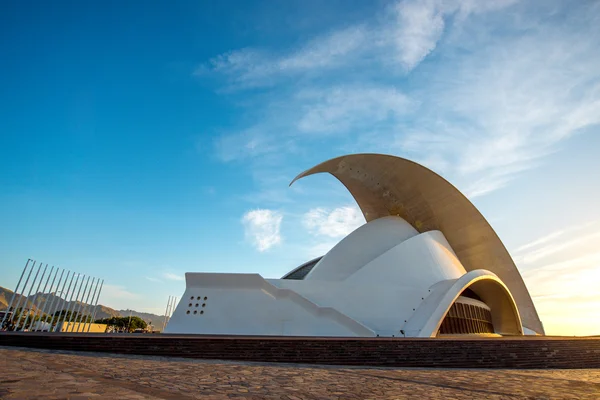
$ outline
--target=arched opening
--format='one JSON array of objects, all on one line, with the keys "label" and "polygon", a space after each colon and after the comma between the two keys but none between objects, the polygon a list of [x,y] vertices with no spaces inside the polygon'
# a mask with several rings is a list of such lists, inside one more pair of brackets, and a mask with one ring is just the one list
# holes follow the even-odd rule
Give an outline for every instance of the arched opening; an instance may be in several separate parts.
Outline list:
[{"label": "arched opening", "polygon": [[476,335],[487,335],[491,334],[502,335],[519,335],[523,334],[517,307],[513,299],[505,285],[495,278],[485,277],[472,280],[470,284],[463,286],[462,290],[449,307],[440,322],[435,336],[444,335],[461,335],[465,334]]}]

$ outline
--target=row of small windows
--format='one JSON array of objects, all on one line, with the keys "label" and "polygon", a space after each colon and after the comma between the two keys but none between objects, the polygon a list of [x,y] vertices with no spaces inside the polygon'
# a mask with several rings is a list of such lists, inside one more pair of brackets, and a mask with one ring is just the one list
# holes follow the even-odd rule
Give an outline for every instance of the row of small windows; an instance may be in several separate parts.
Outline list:
[{"label": "row of small windows", "polygon": [[[193,313],[194,314],[198,314],[198,310],[194,310]],[[187,309],[186,314],[190,314],[191,313],[189,309],[188,311]],[[204,311],[202,310],[200,310],[200,314],[204,314]]]},{"label": "row of small windows", "polygon": [[[191,296],[190,300],[195,300],[193,299],[200,300],[201,300],[201,296],[194,297],[196,296]],[[206,295],[203,300],[205,300],[206,302],[207,298]]]},{"label": "row of small windows", "polygon": [[494,329],[493,325],[491,312],[485,308],[470,304],[454,303],[447,314],[442,323],[439,330],[439,334],[467,334],[490,333],[494,333]]}]

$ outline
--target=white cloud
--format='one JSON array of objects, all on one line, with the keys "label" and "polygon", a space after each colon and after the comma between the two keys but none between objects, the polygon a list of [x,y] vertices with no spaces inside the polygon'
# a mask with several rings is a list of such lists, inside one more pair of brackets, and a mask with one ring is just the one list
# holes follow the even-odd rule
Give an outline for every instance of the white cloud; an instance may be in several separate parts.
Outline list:
[{"label": "white cloud", "polygon": [[[324,135],[332,135],[345,136],[356,132],[371,130],[395,124],[418,108],[418,102],[411,99],[395,87],[373,84],[342,84],[323,88],[311,87],[299,90],[290,98],[283,101],[275,100],[268,105],[264,118],[260,122],[241,131],[220,136],[215,142],[216,153],[222,161],[258,160],[262,166],[267,162],[273,164],[274,160],[281,164],[290,160],[282,154],[298,155],[302,153],[302,149],[307,140],[317,140]],[[261,168],[262,178],[266,170],[273,170],[273,165]]]},{"label": "white cloud", "polygon": [[592,242],[597,242],[600,237],[600,232],[595,232],[593,233],[581,236],[568,240],[544,246],[530,252],[523,257],[523,263],[530,264],[542,259],[546,259],[550,256],[578,247],[583,246]]},{"label": "white cloud", "polygon": [[367,126],[371,126],[385,120],[393,120],[412,111],[415,105],[408,97],[393,87],[371,85],[355,86],[348,85],[329,88],[322,90],[306,90],[299,93],[298,98],[304,102],[298,124],[298,131],[303,132],[314,133],[345,132]]},{"label": "white cloud", "polygon": [[[217,152],[223,161],[242,160],[253,162],[250,168],[261,168],[267,159],[278,158],[280,166],[288,165],[293,157],[314,153],[312,146],[323,143],[323,135],[331,142],[321,148],[320,154],[336,156],[341,148],[359,152],[371,151],[399,155],[421,163],[442,174],[471,198],[488,194],[505,187],[525,172],[542,164],[545,157],[558,151],[566,140],[577,133],[600,123],[600,54],[595,50],[600,44],[600,26],[592,17],[597,14],[591,4],[565,8],[562,19],[549,21],[556,11],[555,6],[537,7],[516,4],[516,10],[494,13],[511,5],[516,1],[474,1],[409,0],[394,3],[382,18],[324,34],[297,48],[279,55],[248,49],[214,60],[213,71],[253,85],[271,85],[276,78],[287,84],[261,94],[258,101],[250,106],[252,116],[259,115],[239,131],[224,135],[216,141]],[[275,186],[260,186],[260,198],[289,200]],[[418,64],[435,47],[440,59],[422,65]],[[408,77],[402,70],[414,68]],[[268,168],[279,173],[274,162]]]},{"label": "white cloud", "polygon": [[501,1],[425,0],[405,0],[396,2],[390,7],[376,20],[348,26],[319,35],[296,49],[278,54],[259,49],[247,48],[229,51],[213,58],[196,69],[195,74],[201,77],[211,73],[218,73],[227,76],[233,84],[240,87],[273,86],[280,77],[300,74],[309,77],[317,72],[354,67],[358,64],[375,65],[389,65],[391,59],[395,67],[398,63],[407,70],[414,69],[429,53],[434,50],[444,31],[446,19],[454,15],[461,21],[467,18],[470,14],[486,12],[503,8],[515,2],[514,0]]},{"label": "white cloud", "polygon": [[446,27],[446,20],[452,17],[456,17],[453,22],[461,24],[472,14],[480,14],[505,8],[517,2],[517,0],[405,0],[396,2],[390,9],[395,18],[394,23],[389,26],[389,34],[393,39],[396,49],[397,60],[408,70],[412,70],[429,54],[435,49],[443,34]]},{"label": "white cloud", "polygon": [[396,8],[398,22],[398,26],[395,33],[395,38],[398,49],[398,58],[401,64],[408,70],[412,69],[417,65],[434,49],[444,30],[444,16],[440,8],[435,1],[403,1],[397,3]]},{"label": "white cloud", "polygon": [[[522,172],[539,165],[542,158],[558,150],[561,143],[583,129],[600,123],[600,75],[596,66],[600,63],[600,56],[593,50],[599,45],[597,24],[585,16],[579,15],[567,24],[543,24],[523,34],[483,43],[467,41],[467,36],[471,34],[469,30],[455,40],[464,40],[457,51],[448,44],[446,52],[448,60],[420,93],[424,95],[421,115],[417,116],[414,125],[419,129],[397,138],[399,148],[418,161],[425,157],[444,160],[451,166],[447,174],[462,183],[463,188],[472,198],[503,187]],[[475,24],[470,28],[474,31],[485,27]]]},{"label": "white cloud", "polygon": [[513,252],[515,261],[519,267],[548,334],[598,334],[600,330],[600,321],[588,318],[594,312],[600,304],[600,295],[596,289],[600,278],[600,253],[597,248],[600,241],[600,233],[596,222],[589,222],[557,230],[521,246]]},{"label": "white cloud", "polygon": [[222,136],[217,139],[215,145],[217,153],[223,161],[229,161],[247,158],[257,157],[278,151],[282,146],[277,137],[267,135],[258,128],[252,128],[241,132]]},{"label": "white cloud", "polygon": [[309,233],[313,236],[311,245],[307,246],[306,256],[309,259],[324,255],[336,245],[340,240],[365,223],[362,213],[358,207],[354,206],[343,206],[332,209],[327,209],[319,207],[311,209],[302,216],[302,223]]},{"label": "white cloud", "polygon": [[290,70],[308,70],[317,68],[330,67],[341,64],[345,57],[355,52],[359,49],[368,44],[368,33],[364,26],[357,25],[331,32],[315,39],[295,53],[281,59],[277,62],[278,69],[283,71]]},{"label": "white cloud", "polygon": [[578,257],[569,251],[573,258],[561,262],[550,264],[523,272],[523,277],[530,291],[545,327],[547,334],[566,335],[596,335],[600,333],[600,320],[589,316],[595,314],[600,306],[600,295],[597,290],[598,282],[600,282],[600,252],[590,252]]},{"label": "white cloud", "polygon": [[332,32],[317,37],[295,51],[282,55],[277,55],[255,49],[245,49],[235,50],[219,55],[197,69],[195,74],[201,76],[211,72],[223,74],[229,77],[233,83],[242,87],[263,86],[270,86],[274,84],[274,78],[283,75],[302,73],[308,71],[326,69],[337,67],[348,61],[348,57],[368,45],[368,34],[363,26],[353,26]]},{"label": "white cloud", "polygon": [[283,217],[281,213],[273,210],[265,209],[258,209],[247,212],[242,219],[245,230],[245,236],[255,246],[258,251],[263,252],[282,242],[282,238],[280,234],[280,228]]},{"label": "white cloud", "polygon": [[162,275],[165,279],[177,281],[184,281],[185,279],[184,275],[177,274],[169,272],[164,272]]},{"label": "white cloud", "polygon": [[558,230],[550,233],[542,237],[520,246],[511,253],[517,255],[527,250],[539,248],[538,246],[550,244],[555,246],[560,238],[567,234],[571,235],[571,234],[585,229],[593,226],[598,222],[593,221],[567,228]]},{"label": "white cloud", "polygon": [[152,282],[159,282],[161,281],[157,278],[151,277],[146,276],[146,279]]},{"label": "white cloud", "polygon": [[129,291],[123,286],[117,285],[105,284],[103,286],[101,296],[104,298],[108,297],[110,299],[135,299],[140,297],[139,295]]},{"label": "white cloud", "polygon": [[323,208],[315,208],[308,211],[303,217],[302,223],[312,234],[331,237],[332,238],[338,238],[346,236],[357,228],[365,223],[364,217],[359,209],[354,206],[345,206],[336,208],[330,211]]}]

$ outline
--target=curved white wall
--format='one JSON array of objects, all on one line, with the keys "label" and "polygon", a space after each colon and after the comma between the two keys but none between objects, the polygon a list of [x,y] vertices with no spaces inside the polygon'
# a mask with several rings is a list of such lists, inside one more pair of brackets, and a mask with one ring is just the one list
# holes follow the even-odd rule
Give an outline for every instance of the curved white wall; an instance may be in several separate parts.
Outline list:
[{"label": "curved white wall", "polygon": [[248,335],[367,336],[435,336],[444,317],[453,303],[468,286],[491,308],[494,327],[501,334],[522,334],[519,314],[511,294],[497,276],[487,270],[474,270],[467,273],[441,231],[431,231],[420,234],[403,219],[396,217],[385,217],[370,222],[354,231],[330,251],[303,280],[272,279],[267,281],[257,274],[186,273],[186,291],[167,327],[166,332],[175,333],[229,334]]},{"label": "curved white wall", "polygon": [[404,241],[378,256],[347,279],[349,284],[364,284],[373,283],[386,284],[391,283],[398,285],[416,288],[426,288],[440,281],[458,278],[467,272],[464,268],[450,247],[443,234],[438,231],[430,231],[418,235]]},{"label": "curved white wall", "polygon": [[419,234],[413,227],[401,217],[387,216],[370,222],[358,228],[341,241],[323,257],[307,275],[304,280],[340,281],[345,279],[377,257],[398,244]]},{"label": "curved white wall", "polygon": [[430,287],[441,281],[454,281],[467,273],[454,254],[442,233],[438,231],[431,231],[414,236],[387,250],[344,280],[338,282],[313,280],[309,282],[303,281],[269,280],[273,285],[289,288],[321,305],[334,308],[374,330],[379,336],[400,336],[406,320],[410,319],[430,293]]}]

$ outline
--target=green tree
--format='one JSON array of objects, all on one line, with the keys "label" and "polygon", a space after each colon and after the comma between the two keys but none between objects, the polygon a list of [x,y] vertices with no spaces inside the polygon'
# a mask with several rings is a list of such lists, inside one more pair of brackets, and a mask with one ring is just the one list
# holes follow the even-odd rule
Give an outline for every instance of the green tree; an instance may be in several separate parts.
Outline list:
[{"label": "green tree", "polygon": [[135,316],[131,317],[114,317],[99,319],[95,321],[95,323],[104,324],[108,326],[109,330],[114,330],[128,332],[132,332],[137,329],[147,329],[147,324],[142,318]]}]

